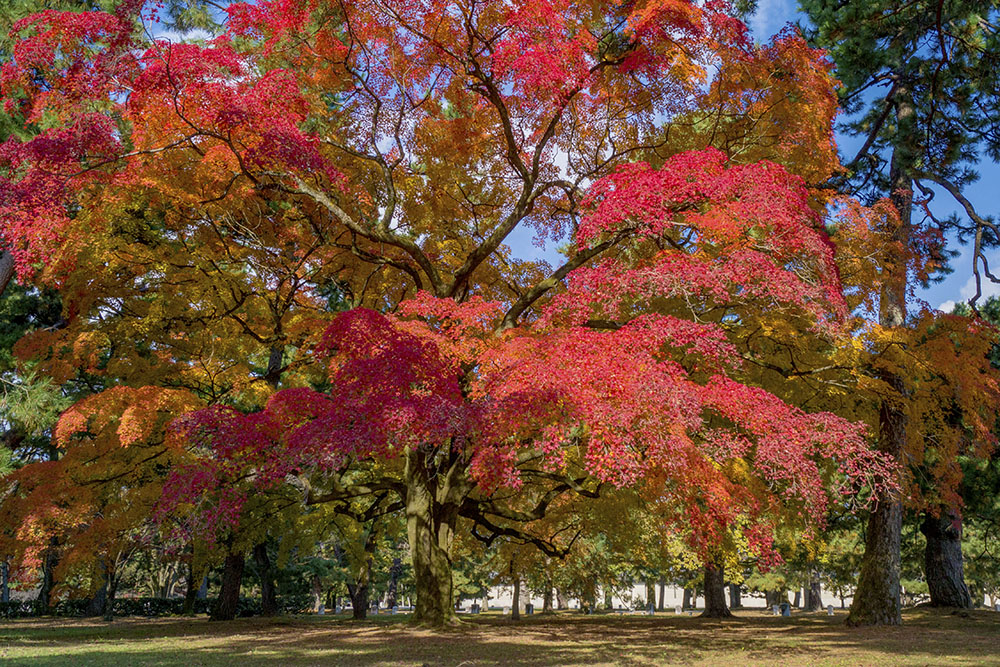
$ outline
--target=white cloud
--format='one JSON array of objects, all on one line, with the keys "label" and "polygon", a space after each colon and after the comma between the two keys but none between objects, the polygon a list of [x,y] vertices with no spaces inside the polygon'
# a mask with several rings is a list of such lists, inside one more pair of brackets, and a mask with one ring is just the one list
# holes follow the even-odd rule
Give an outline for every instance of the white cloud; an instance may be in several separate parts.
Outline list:
[{"label": "white cloud", "polygon": [[[980,303],[991,296],[996,296],[1000,297],[1000,284],[995,283],[984,276],[981,283],[982,293],[980,299]],[[959,296],[961,301],[967,301],[975,295],[976,291],[975,275],[968,277],[966,283],[959,289]],[[956,300],[947,300],[938,305],[937,309],[944,312],[950,312],[956,304]]]}]

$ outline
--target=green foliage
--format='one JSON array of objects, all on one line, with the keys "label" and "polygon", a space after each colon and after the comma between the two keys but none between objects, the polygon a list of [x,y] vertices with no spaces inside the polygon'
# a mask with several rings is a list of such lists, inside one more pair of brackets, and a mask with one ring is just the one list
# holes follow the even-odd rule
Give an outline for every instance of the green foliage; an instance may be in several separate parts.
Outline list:
[{"label": "green foliage", "polygon": [[55,422],[61,413],[71,405],[72,401],[64,395],[60,388],[54,385],[49,378],[36,375],[31,371],[21,376],[0,377],[0,417],[28,437],[42,438]]},{"label": "green foliage", "polygon": [[[802,0],[799,4],[813,26],[808,29],[809,39],[829,52],[841,82],[840,101],[846,117],[841,129],[863,141],[862,150],[846,160],[850,189],[874,198],[889,195],[894,188],[889,167],[894,162],[903,172],[901,176],[916,183],[915,201],[933,199],[936,185],[947,190],[959,200],[969,216],[930,220],[933,228],[956,231],[960,241],[971,240],[980,229],[976,252],[1000,242],[993,228],[975,219],[969,203],[959,199],[967,185],[978,179],[977,166],[983,156],[1000,160],[1000,120],[995,112],[1000,95],[1000,33],[997,28],[1000,17],[1000,5],[997,1],[957,0],[946,2],[931,0],[873,0],[844,2],[839,0]],[[946,261],[951,254],[939,239],[923,249],[937,254],[939,272],[949,272]]]}]

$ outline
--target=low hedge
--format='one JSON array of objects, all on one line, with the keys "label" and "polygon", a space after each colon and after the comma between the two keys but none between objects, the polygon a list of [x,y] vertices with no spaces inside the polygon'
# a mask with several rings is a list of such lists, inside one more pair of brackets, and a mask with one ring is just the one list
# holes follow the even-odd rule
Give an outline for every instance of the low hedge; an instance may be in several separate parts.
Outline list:
[{"label": "low hedge", "polygon": [[[141,598],[119,598],[114,600],[114,616],[132,616],[155,617],[178,615],[183,614],[184,598],[165,598],[143,597]],[[0,618],[7,619],[40,616],[36,600],[12,600],[8,602],[0,602]],[[277,600],[279,613],[286,614],[307,613],[312,609],[313,598],[310,594],[279,596]],[[51,615],[66,617],[85,617],[90,600],[82,599],[56,601],[50,611]],[[237,608],[237,616],[242,617],[258,616],[263,612],[260,598],[240,598]],[[194,614],[209,613],[215,599],[195,599]]]}]

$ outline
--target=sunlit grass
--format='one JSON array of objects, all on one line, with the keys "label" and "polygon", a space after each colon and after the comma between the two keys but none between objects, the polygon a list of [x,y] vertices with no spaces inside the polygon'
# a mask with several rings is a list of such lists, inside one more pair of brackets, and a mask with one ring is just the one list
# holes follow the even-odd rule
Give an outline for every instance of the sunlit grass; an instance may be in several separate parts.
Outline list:
[{"label": "sunlit grass", "polygon": [[30,619],[7,622],[0,626],[0,665],[181,665],[192,667],[199,665],[484,665],[507,664],[548,665],[773,664],[844,665],[1000,665],[1000,612],[976,611],[963,616],[932,610],[908,611],[903,628],[846,629],[842,611],[832,618],[823,614],[798,614],[789,619],[754,611],[742,612],[732,621],[712,621],[686,616],[583,616],[576,614],[528,617],[517,624],[493,614],[474,617],[458,629],[440,633],[408,627],[405,616],[383,616],[361,623],[334,616],[239,620],[229,623],[211,623],[204,619],[123,619],[110,624],[80,619]]}]

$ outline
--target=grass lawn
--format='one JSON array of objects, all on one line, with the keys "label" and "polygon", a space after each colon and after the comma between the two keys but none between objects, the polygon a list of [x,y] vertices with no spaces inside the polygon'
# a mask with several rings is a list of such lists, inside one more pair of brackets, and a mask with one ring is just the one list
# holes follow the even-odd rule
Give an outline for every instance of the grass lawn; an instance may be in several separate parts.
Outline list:
[{"label": "grass lawn", "polygon": [[403,616],[382,616],[360,623],[332,616],[240,620],[229,623],[210,623],[204,619],[122,619],[109,624],[84,619],[21,619],[0,624],[0,665],[70,665],[75,666],[156,665],[338,665],[657,665],[661,664],[764,665],[1000,665],[1000,612],[970,611],[966,617],[927,609],[906,612],[903,627],[853,630],[843,626],[844,614],[797,614],[787,619],[749,610],[726,622],[663,614],[655,616],[583,616],[573,613],[554,616],[531,616],[515,624],[493,613],[473,617],[459,629],[438,633],[408,627]]}]

